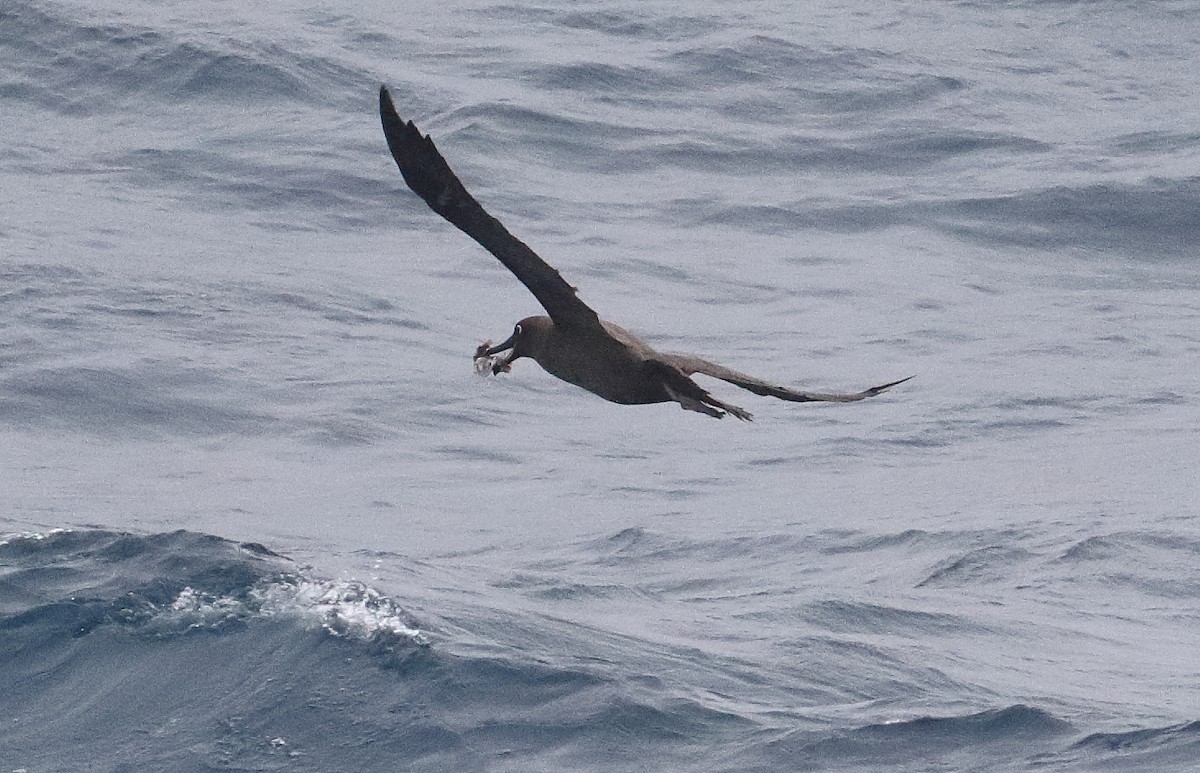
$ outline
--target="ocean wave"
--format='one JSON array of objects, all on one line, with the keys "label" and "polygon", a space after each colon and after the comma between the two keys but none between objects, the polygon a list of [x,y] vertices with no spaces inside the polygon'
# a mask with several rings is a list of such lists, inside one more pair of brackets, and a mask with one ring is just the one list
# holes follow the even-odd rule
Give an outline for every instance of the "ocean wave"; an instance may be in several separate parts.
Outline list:
[{"label": "ocean wave", "polygon": [[1131,589],[1151,598],[1180,599],[1200,599],[1200,578],[1180,568],[1193,565],[1200,554],[1200,540],[1186,538],[1182,535],[1149,531],[1132,531],[1091,536],[1069,546],[1051,563],[1055,569],[1066,574],[1069,581],[1076,584],[1094,584],[1101,587]]},{"label": "ocean wave", "polygon": [[702,14],[690,15],[673,15],[647,11],[643,9],[611,9],[579,11],[549,11],[549,21],[565,28],[599,32],[613,37],[651,40],[656,42],[666,39],[687,39],[713,30],[718,26],[711,17]]},{"label": "ocean wave", "polygon": [[[109,169],[120,171],[134,186],[183,191],[199,211],[222,211],[254,212],[256,222],[264,228],[293,231],[340,230],[354,229],[375,222],[381,202],[392,199],[394,184],[377,176],[345,172],[328,158],[305,157],[293,147],[276,146],[277,155],[255,159],[245,155],[233,155],[220,143],[210,142],[208,148],[136,148],[101,155],[97,160]],[[308,220],[295,213],[308,213]]]},{"label": "ocean wave", "polygon": [[201,770],[230,765],[275,765],[287,760],[295,770],[368,769],[399,765],[408,769],[480,769],[519,755],[522,764],[584,766],[599,752],[619,764],[633,763],[641,749],[696,744],[696,755],[721,734],[745,728],[745,720],[699,701],[599,675],[584,668],[548,664],[529,654],[486,645],[473,654],[452,654],[439,646],[442,635],[427,629],[388,595],[360,582],[321,579],[258,543],[240,543],[186,531],[145,535],[82,529],[9,535],[0,541],[0,584],[5,602],[0,619],[0,712],[17,720],[0,725],[4,762],[39,770],[69,770],[85,757],[91,769]]},{"label": "ocean wave", "polygon": [[[14,265],[0,266],[0,309],[23,328],[0,349],[0,419],[17,431],[75,432],[115,439],[296,436],[324,445],[366,445],[395,431],[394,403],[379,390],[394,375],[389,371],[378,380],[346,378],[336,363],[347,339],[359,346],[393,346],[399,338],[415,348],[426,324],[378,294],[326,288],[319,292],[276,283],[195,281],[188,278],[158,278],[125,283],[100,271]],[[266,342],[312,354],[329,367],[272,370],[252,351]],[[318,389],[355,391],[355,410],[333,412],[310,396]],[[97,355],[120,341],[115,356]],[[268,330],[257,322],[263,314],[273,320]],[[278,319],[291,320],[281,333]]]},{"label": "ocean wave", "polygon": [[736,92],[748,86],[770,85],[778,101],[799,99],[819,114],[856,114],[911,108],[967,87],[961,79],[929,70],[928,65],[917,61],[899,62],[883,51],[850,46],[815,47],[768,35],[750,34],[733,41],[725,40],[718,44],[701,44],[673,52],[664,58],[664,64],[688,83],[727,89],[732,97],[720,111],[728,118],[744,118],[748,115],[770,119],[776,101],[748,103]]},{"label": "ocean wave", "polygon": [[[995,746],[1005,747],[1023,757],[1038,747],[1046,748],[1056,739],[1071,732],[1071,725],[1038,708],[1018,704],[1004,708],[960,716],[929,716],[883,724],[866,725],[848,732],[817,740],[804,733],[775,742],[773,751],[782,758],[804,760],[814,763],[814,770],[827,766],[842,767],[849,764],[915,769],[914,765],[936,765],[955,770],[981,753],[982,747]],[[990,749],[989,756],[999,754],[995,749]]]},{"label": "ocean wave", "polygon": [[[1200,229],[1192,214],[1200,204],[1200,178],[1152,178],[1140,182],[1070,185],[1036,188],[998,196],[891,201],[884,199],[868,203],[808,200],[760,204],[731,201],[723,197],[686,197],[667,200],[658,211],[670,221],[691,227],[711,222],[756,233],[778,233],[808,228],[833,232],[864,232],[904,226],[928,229],[996,247],[1038,250],[1085,249],[1126,255],[1135,260],[1193,256]],[[964,135],[901,140],[875,139],[870,146],[849,152],[833,146],[812,149],[809,161],[771,151],[747,151],[744,159],[749,168],[782,164],[828,163],[832,166],[901,170],[930,165],[960,153],[999,149],[1006,153],[1037,151],[1037,146],[1017,137]],[[708,164],[737,166],[739,153],[725,149],[705,159],[705,151],[691,148],[670,163],[681,163],[680,159],[707,160]],[[675,152],[668,148],[657,151],[669,155]]]},{"label": "ocean wave", "polygon": [[366,641],[395,637],[422,643],[419,627],[396,604],[376,590],[358,582],[330,581],[308,577],[287,559],[256,543],[238,543],[185,531],[145,536],[96,530],[59,530],[44,534],[13,534],[0,541],[0,579],[14,597],[32,601],[23,609],[8,603],[0,628],[8,632],[6,642],[18,652],[28,649],[32,642],[52,643],[55,638],[87,636],[103,626],[116,626],[137,634],[159,637],[185,634],[200,630],[214,632],[260,619],[289,618],[335,635]]},{"label": "ocean wave", "polygon": [[293,51],[270,40],[238,40],[231,37],[112,22],[98,23],[87,20],[86,15],[65,5],[19,2],[7,4],[0,14],[0,41],[22,52],[19,69],[24,77],[6,86],[7,95],[32,101],[47,109],[81,116],[146,105],[158,106],[158,99],[251,102],[299,100],[320,103],[362,81],[362,74],[331,60]]},{"label": "ocean wave", "polygon": [[948,231],[968,238],[1041,249],[1083,248],[1124,252],[1133,257],[1194,256],[1194,246],[1200,238],[1200,223],[1194,215],[1200,205],[1200,177],[1166,178],[1156,177],[1133,183],[1109,183],[1057,186],[1001,196],[965,199],[928,207],[928,213]]},{"label": "ocean wave", "polygon": [[1196,760],[1200,754],[1200,720],[1136,730],[1099,732],[1089,734],[1075,741],[1064,749],[1034,754],[1029,761],[1034,769],[1096,772],[1101,771],[1123,772],[1128,771],[1177,771],[1187,773],[1195,769]]},{"label": "ocean wave", "polygon": [[560,65],[541,65],[531,68],[530,75],[532,80],[546,89],[588,93],[593,96],[603,95],[620,102],[633,102],[639,97],[643,99],[656,95],[676,93],[685,88],[686,82],[671,74],[651,67],[621,66],[600,62],[589,62]]},{"label": "ocean wave", "polygon": [[[12,426],[50,426],[99,434],[127,437],[170,435],[213,435],[261,431],[275,422],[274,417],[251,410],[242,410],[217,402],[194,397],[178,383],[173,386],[160,368],[150,364],[139,368],[89,367],[58,367],[31,369],[0,380],[0,412]],[[212,381],[211,377],[195,374],[202,381]]]},{"label": "ocean wave", "polygon": [[[915,764],[968,769],[978,760],[1007,759],[1018,765],[1120,769],[1127,760],[1181,770],[1196,748],[1196,722],[1128,732],[1085,734],[1045,709],[1020,703],[968,714],[932,714],[891,721],[812,723],[791,712],[761,711],[713,686],[678,690],[668,672],[681,668],[716,669],[733,682],[757,678],[688,645],[640,650],[636,640],[537,616],[434,614],[482,626],[457,644],[437,625],[423,623],[388,594],[359,581],[322,579],[263,545],[184,531],[143,535],[92,529],[65,529],[0,537],[0,711],[15,719],[0,726],[5,762],[35,770],[71,770],[85,755],[92,769],[204,770],[233,764],[301,770],[368,769],[399,765],[407,769],[630,769],[648,753],[680,770],[914,769]],[[958,617],[829,600],[808,605],[809,623],[860,634],[906,628],[923,637],[964,630]],[[590,545],[603,553],[650,557],[679,546],[658,535],[634,528]],[[824,635],[795,651],[809,661],[834,651],[868,669],[886,655],[870,644]],[[806,700],[854,695],[845,674],[832,678],[812,672]],[[485,634],[492,624],[542,644],[541,651],[503,645]],[[514,577],[510,586],[543,598],[547,583],[535,574]],[[908,532],[881,540],[881,547],[903,545],[929,535]],[[862,538],[849,532],[826,541],[858,544]],[[896,679],[906,668],[894,658],[885,658]],[[622,604],[639,599],[613,586]]]},{"label": "ocean wave", "polygon": [[1022,548],[1001,544],[994,544],[970,550],[962,554],[948,558],[924,579],[918,583],[916,587],[945,588],[976,586],[991,583],[1012,583],[1014,567],[1025,563],[1035,556]]},{"label": "ocean wave", "polygon": [[[669,167],[741,177],[758,178],[792,175],[814,176],[823,174],[872,173],[906,175],[967,155],[989,153],[1005,156],[1042,152],[1042,144],[1018,135],[964,129],[954,130],[926,127],[883,130],[847,139],[834,140],[799,134],[776,137],[769,135],[732,137],[691,131],[684,137],[661,135],[630,147],[650,168]],[[671,203],[684,214],[692,210],[697,217],[705,219],[703,198],[685,197]],[[813,203],[805,202],[802,206],[790,203],[779,205],[794,225],[802,224]],[[753,212],[762,205],[744,205],[733,208],[732,213]],[[780,182],[781,190],[795,190],[795,182]]]},{"label": "ocean wave", "polygon": [[1097,733],[1088,735],[1073,746],[1077,749],[1086,749],[1090,748],[1106,750],[1123,751],[1143,750],[1165,745],[1165,742],[1181,742],[1185,744],[1195,746],[1200,743],[1200,721],[1170,725],[1165,727],[1123,732]]},{"label": "ocean wave", "polygon": [[[336,53],[318,54],[303,46],[254,36],[240,37],[177,28],[141,26],[120,16],[100,22],[69,6],[22,2],[5,5],[0,26],[0,43],[23,52],[0,91],[11,110],[24,103],[44,124],[66,114],[74,121],[62,121],[62,131],[69,133],[82,121],[97,120],[76,139],[63,134],[52,144],[37,137],[10,163],[21,172],[40,176],[50,172],[109,176],[134,189],[161,190],[201,211],[251,213],[256,226],[276,231],[352,230],[380,222],[393,195],[395,179],[379,174],[355,173],[362,165],[349,157],[365,151],[351,143],[337,124],[345,114],[361,114],[369,122],[375,76],[338,61]],[[235,104],[264,118],[254,127],[225,120],[223,111]],[[334,116],[297,126],[288,118],[302,106]],[[315,132],[328,134],[317,151],[305,135]],[[187,124],[168,136],[155,132],[165,124]],[[102,130],[108,140],[97,148],[87,139]],[[371,152],[386,152],[380,143]]]}]

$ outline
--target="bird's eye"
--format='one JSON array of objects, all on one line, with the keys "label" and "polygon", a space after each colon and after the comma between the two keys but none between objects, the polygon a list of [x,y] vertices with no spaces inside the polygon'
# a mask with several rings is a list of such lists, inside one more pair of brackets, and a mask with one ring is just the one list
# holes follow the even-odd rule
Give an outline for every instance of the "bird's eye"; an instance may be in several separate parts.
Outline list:
[{"label": "bird's eye", "polygon": [[517,324],[514,329],[514,334],[519,336],[523,332],[521,324]]}]

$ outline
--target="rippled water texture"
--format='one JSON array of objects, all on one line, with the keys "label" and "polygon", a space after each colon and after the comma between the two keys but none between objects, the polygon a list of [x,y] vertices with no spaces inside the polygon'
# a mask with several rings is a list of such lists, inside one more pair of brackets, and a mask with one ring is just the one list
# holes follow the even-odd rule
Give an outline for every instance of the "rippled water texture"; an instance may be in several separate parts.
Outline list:
[{"label": "rippled water texture", "polygon": [[[1200,8],[1194,2],[816,3],[345,4],[57,3],[11,0],[0,7],[0,767],[32,771],[202,770],[1193,771],[1200,749],[1198,434],[1200,427],[1200,102],[1195,74]],[[383,82],[492,213],[560,270],[601,313],[665,350],[690,352],[800,389],[849,390],[916,375],[883,396],[853,405],[789,405],[713,383],[714,395],[754,412],[753,424],[716,420],[669,405],[619,407],[551,378],[528,360],[498,378],[473,374],[471,352],[539,307],[499,263],[407,192],[380,133],[375,97]]]}]

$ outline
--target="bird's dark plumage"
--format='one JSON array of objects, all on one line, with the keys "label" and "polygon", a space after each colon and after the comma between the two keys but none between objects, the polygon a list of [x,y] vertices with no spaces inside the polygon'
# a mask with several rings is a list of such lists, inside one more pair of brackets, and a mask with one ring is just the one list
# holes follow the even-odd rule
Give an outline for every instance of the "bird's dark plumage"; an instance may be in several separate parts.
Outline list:
[{"label": "bird's dark plumage", "polygon": [[398,115],[386,87],[380,87],[380,113],[389,148],[407,184],[431,209],[474,239],[495,256],[526,286],[558,325],[568,327],[599,327],[599,319],[595,311],[578,299],[574,288],[555,270],[486,211],[466,190],[428,136],[423,136],[411,121],[405,122]]},{"label": "bird's dark plumage", "polygon": [[852,402],[870,397],[909,379],[902,379],[854,393],[812,393],[782,387],[690,355],[660,353],[624,329],[600,319],[558,272],[494,218],[469,194],[428,136],[423,136],[412,122],[401,119],[385,86],[379,92],[380,114],[388,146],[408,186],[433,210],[494,254],[532,293],[550,316],[527,318],[518,323],[509,339],[497,346],[481,345],[475,355],[479,358],[510,352],[490,363],[494,374],[508,370],[514,359],[532,357],[549,373],[619,404],[640,404],[676,401],[684,408],[720,418],[729,413],[742,420],[751,420],[750,413],[716,399],[689,377],[697,373],[713,377],[760,395],[798,402]]}]

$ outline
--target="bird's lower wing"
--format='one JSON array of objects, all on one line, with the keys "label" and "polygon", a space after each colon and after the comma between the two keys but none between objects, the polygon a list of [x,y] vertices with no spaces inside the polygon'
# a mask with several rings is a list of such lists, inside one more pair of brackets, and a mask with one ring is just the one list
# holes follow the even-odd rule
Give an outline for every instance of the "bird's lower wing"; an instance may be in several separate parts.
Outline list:
[{"label": "bird's lower wing", "polygon": [[576,296],[576,290],[561,275],[487,212],[467,191],[428,136],[423,136],[413,122],[403,120],[398,114],[386,87],[380,87],[379,107],[384,132],[391,152],[407,184],[435,212],[470,236],[501,261],[534,295],[558,326],[599,326],[600,322],[595,312]]},{"label": "bird's lower wing", "polygon": [[691,355],[663,354],[659,358],[690,376],[698,373],[722,380],[762,396],[769,396],[788,401],[803,402],[821,401],[826,402],[855,402],[877,395],[892,387],[909,380],[912,376],[854,393],[829,393],[801,391],[772,384],[765,381]]}]

